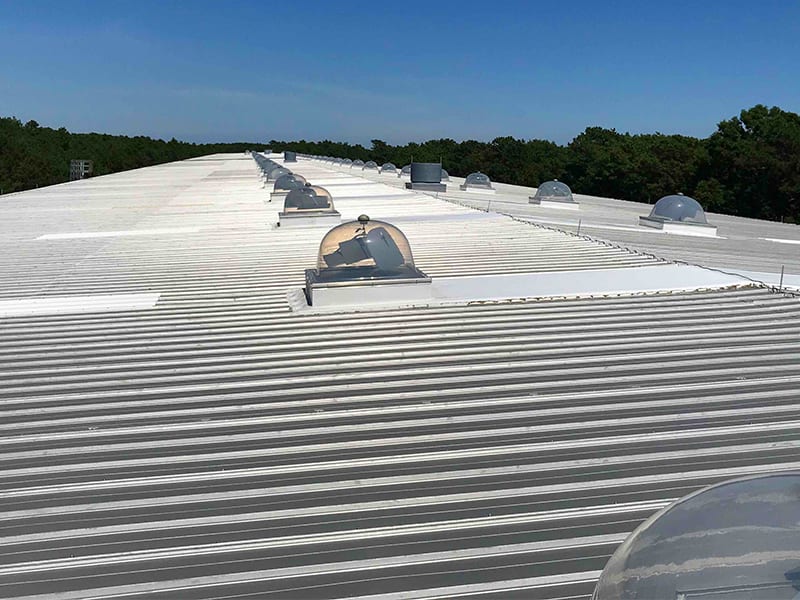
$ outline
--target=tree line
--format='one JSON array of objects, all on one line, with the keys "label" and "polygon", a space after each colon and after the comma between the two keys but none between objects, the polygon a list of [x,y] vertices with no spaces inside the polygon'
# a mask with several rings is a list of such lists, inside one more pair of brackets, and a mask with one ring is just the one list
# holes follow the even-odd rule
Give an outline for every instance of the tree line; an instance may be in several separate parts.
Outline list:
[{"label": "tree line", "polygon": [[221,152],[241,152],[258,147],[255,143],[212,144],[193,144],[172,139],[168,141],[141,136],[131,137],[92,133],[71,133],[64,128],[54,129],[40,126],[36,121],[31,120],[24,124],[14,117],[0,118],[0,189],[4,194],[69,181],[69,164],[71,159],[93,160],[93,175],[101,175]]},{"label": "tree line", "polygon": [[695,198],[709,211],[777,221],[800,222],[800,115],[773,107],[757,105],[719,123],[715,132],[706,139],[660,133],[633,135],[599,127],[589,127],[565,146],[544,140],[500,137],[488,142],[441,139],[395,146],[378,139],[372,140],[370,147],[326,140],[321,142],[272,140],[269,146],[304,153],[394,163],[399,167],[414,161],[442,163],[449,173],[462,177],[474,171],[482,171],[495,181],[533,187],[544,181],[558,179],[570,185],[574,192],[651,203],[666,195],[680,192]]},{"label": "tree line", "polygon": [[[800,222],[800,115],[777,108],[757,105],[719,123],[715,132],[705,139],[657,133],[633,135],[599,127],[589,127],[565,146],[544,140],[499,137],[489,142],[440,139],[394,146],[375,138],[369,146],[325,140],[319,142],[270,140],[268,148],[402,165],[412,161],[441,162],[452,175],[463,176],[475,171],[482,171],[496,181],[533,187],[552,178],[567,182],[574,192],[652,203],[662,196],[679,192],[695,197],[709,211],[779,221]],[[264,149],[264,144],[246,143],[203,144],[91,133],[79,134],[39,126],[34,120],[24,123],[14,118],[0,118],[0,189],[5,193],[68,181],[70,159],[93,159],[95,176],[220,152],[242,152],[248,149]]]}]

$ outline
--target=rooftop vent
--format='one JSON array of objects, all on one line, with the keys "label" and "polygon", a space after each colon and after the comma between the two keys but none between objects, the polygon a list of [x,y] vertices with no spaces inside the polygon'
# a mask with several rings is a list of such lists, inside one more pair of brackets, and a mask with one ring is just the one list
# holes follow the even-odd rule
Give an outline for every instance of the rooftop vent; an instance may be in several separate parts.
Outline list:
[{"label": "rooftop vent", "polygon": [[388,162],[383,164],[380,168],[380,173],[385,174],[389,173],[392,174],[396,174],[397,170],[396,166],[392,162]]},{"label": "rooftop vent", "polygon": [[791,472],[758,476],[720,483],[691,494],[675,502],[640,525],[613,554],[606,565],[595,588],[593,600],[623,600],[653,598],[695,600],[796,599],[800,588],[800,536],[797,529],[800,518],[800,472]]},{"label": "rooftop vent", "polygon": [[297,157],[296,152],[290,151],[285,151],[284,154],[284,162],[297,162]]},{"label": "rooftop vent", "polygon": [[355,160],[351,163],[351,167],[355,168],[356,167],[364,167],[364,162],[358,159],[356,160]]},{"label": "rooftop vent", "polygon": [[474,172],[476,173],[469,174],[465,180],[465,183],[460,186],[461,191],[468,191],[486,193],[495,193],[495,189],[492,187],[491,182],[488,176],[480,172]]},{"label": "rooftop vent", "polygon": [[369,216],[361,215],[358,220],[345,223],[330,230],[323,239],[320,245],[316,269],[306,270],[306,297],[309,305],[324,306],[414,302],[430,298],[430,278],[416,268],[407,238],[398,228],[386,222],[370,220]]},{"label": "rooftop vent", "polygon": [[412,189],[425,191],[446,192],[446,186],[441,183],[441,163],[424,163],[412,162],[411,165],[410,175],[411,181],[405,184],[406,189]]},{"label": "rooftop vent", "polygon": [[368,161],[363,165],[362,170],[370,170],[372,169],[377,170],[378,168],[377,164],[373,161]]},{"label": "rooftop vent", "polygon": [[565,184],[556,180],[552,180],[540,184],[535,195],[529,198],[529,203],[551,208],[565,208],[574,209],[578,208],[578,204],[574,199],[570,188]]},{"label": "rooftop vent", "polygon": [[688,235],[715,237],[717,228],[707,222],[705,214],[700,204],[693,198],[679,194],[665,196],[656,202],[649,216],[643,216],[638,219],[640,225],[663,230],[668,233],[676,233]]},{"label": "rooftop vent", "polygon": [[286,195],[283,212],[279,213],[278,227],[305,227],[325,225],[330,226],[340,221],[340,214],[335,210],[331,194],[324,187],[307,185],[300,188],[292,190]]},{"label": "rooftop vent", "polygon": [[410,177],[411,173],[411,166],[410,164],[402,167],[398,175],[398,177]]}]

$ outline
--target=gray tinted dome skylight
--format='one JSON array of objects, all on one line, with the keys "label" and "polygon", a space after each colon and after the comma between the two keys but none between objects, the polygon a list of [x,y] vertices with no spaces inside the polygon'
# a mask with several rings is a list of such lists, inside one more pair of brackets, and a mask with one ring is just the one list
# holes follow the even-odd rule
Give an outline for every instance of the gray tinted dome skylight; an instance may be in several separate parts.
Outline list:
[{"label": "gray tinted dome skylight", "polygon": [[346,158],[341,161],[343,165],[352,165],[353,161],[351,159],[347,158]]},{"label": "gray tinted dome skylight", "polygon": [[548,200],[549,199],[572,202],[573,198],[571,190],[567,185],[562,182],[555,180],[542,183],[538,188],[536,193],[535,198]]},{"label": "gray tinted dome skylight", "polygon": [[292,190],[288,193],[284,202],[284,212],[303,211],[334,211],[333,201],[330,194],[324,188],[317,186],[310,186],[306,185],[301,188]]},{"label": "gray tinted dome skylight", "polygon": [[469,187],[474,187],[491,188],[491,182],[488,176],[480,172],[476,172],[468,175],[465,181],[465,185]]},{"label": "gray tinted dome skylight", "polygon": [[317,197],[325,200],[330,208],[333,209],[333,200],[331,195],[329,191],[325,188],[321,186],[307,184],[306,187],[310,189],[315,193]]},{"label": "gray tinted dome skylight", "polygon": [[364,166],[364,162],[360,160],[357,159],[352,162],[352,167],[362,167]]},{"label": "gray tinted dome skylight", "polygon": [[369,220],[365,223],[354,221],[342,224],[329,231],[320,244],[317,264],[318,274],[343,279],[403,276],[415,268],[410,246],[406,237],[398,228],[386,222]]},{"label": "gray tinted dome skylight", "polygon": [[409,164],[402,167],[400,173],[401,176],[410,176],[411,172],[411,165]]},{"label": "gray tinted dome skylight", "polygon": [[284,174],[276,179],[272,190],[276,192],[285,191],[302,188],[305,184],[305,180],[298,176],[293,174]]},{"label": "gray tinted dome skylight", "polygon": [[613,554],[604,569],[595,589],[594,600],[664,599],[699,600],[794,600],[800,595],[800,471],[735,480],[709,487],[679,500],[641,524]]},{"label": "gray tinted dome skylight", "polygon": [[292,174],[292,172],[285,168],[279,166],[273,168],[268,171],[268,179],[272,180],[276,180],[280,176],[288,174]]},{"label": "gray tinted dome skylight", "polygon": [[364,170],[371,169],[378,169],[377,164],[373,161],[366,161],[368,162],[364,163],[363,168]]},{"label": "gray tinted dome skylight", "polygon": [[397,169],[395,165],[391,162],[387,162],[382,165],[380,169],[381,174],[382,173],[396,173]]},{"label": "gray tinted dome skylight", "polygon": [[441,169],[441,181],[449,181],[450,179],[449,174],[445,169]]},{"label": "gray tinted dome skylight", "polygon": [[704,212],[701,206],[697,201],[690,197],[679,194],[666,196],[657,201],[650,213],[649,217],[667,221],[685,222],[706,224],[707,220]]}]

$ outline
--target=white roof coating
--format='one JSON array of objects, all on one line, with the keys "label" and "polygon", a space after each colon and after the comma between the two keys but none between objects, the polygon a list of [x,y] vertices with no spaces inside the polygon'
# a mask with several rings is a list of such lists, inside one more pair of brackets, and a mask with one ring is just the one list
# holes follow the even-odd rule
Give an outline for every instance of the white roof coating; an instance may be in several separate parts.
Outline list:
[{"label": "white roof coating", "polygon": [[[416,265],[450,295],[442,302],[413,307],[383,307],[322,313],[290,310],[286,293],[304,286],[304,269],[314,267],[325,228],[274,228],[282,203],[270,202],[251,157],[216,155],[0,197],[4,215],[0,245],[1,306],[73,306],[67,311],[0,316],[0,598],[374,598],[494,597],[587,598],[609,555],[642,521],[684,494],[732,477],[800,468],[800,303],[796,296],[749,282],[748,274],[771,273],[785,263],[785,283],[796,282],[797,246],[758,238],[800,239],[792,226],[708,215],[724,239],[694,239],[635,229],[640,206],[579,196],[580,212],[568,215],[527,204],[531,190],[497,183],[492,199],[460,193],[456,177],[443,198],[404,190],[398,178],[340,168],[300,157],[289,168],[330,191],[344,221],[363,214],[398,225],[409,239]],[[89,302],[107,296],[150,301],[150,305],[107,307]],[[495,210],[530,219],[575,220],[575,224],[526,223]],[[673,263],[669,259],[736,269],[709,269]]]}]

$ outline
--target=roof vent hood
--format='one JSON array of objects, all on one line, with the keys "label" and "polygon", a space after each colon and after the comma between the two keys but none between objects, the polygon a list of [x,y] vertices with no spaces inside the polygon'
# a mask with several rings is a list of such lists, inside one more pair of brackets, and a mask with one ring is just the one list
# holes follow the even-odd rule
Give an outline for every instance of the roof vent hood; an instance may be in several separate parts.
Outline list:
[{"label": "roof vent hood", "polygon": [[297,157],[296,152],[290,151],[285,151],[284,154],[284,162],[297,162]]},{"label": "roof vent hood", "polygon": [[446,192],[446,185],[441,183],[442,173],[441,163],[426,163],[412,162],[410,166],[410,175],[411,181],[405,184],[406,189],[411,189],[425,191]]},{"label": "roof vent hood", "polygon": [[325,307],[389,304],[398,305],[420,302],[431,299],[430,278],[415,267],[411,249],[406,237],[397,227],[385,222],[372,220],[366,215],[360,215],[358,220],[344,223],[330,230],[321,241],[318,255],[317,268],[306,270],[306,300],[310,306]]},{"label": "roof vent hood", "polygon": [[464,184],[460,185],[460,189],[464,191],[493,194],[496,192],[491,183],[491,181],[488,176],[478,171],[467,176]]},{"label": "roof vent hood", "polygon": [[659,229],[667,233],[712,237],[716,237],[717,233],[716,226],[708,224],[704,211],[699,203],[695,199],[679,194],[666,196],[657,201],[649,215],[639,217],[639,225]]},{"label": "roof vent hood", "polygon": [[555,179],[543,183],[539,186],[535,195],[529,198],[529,203],[538,205],[549,208],[575,209],[579,208],[578,203],[575,201],[570,188],[565,184]]}]

